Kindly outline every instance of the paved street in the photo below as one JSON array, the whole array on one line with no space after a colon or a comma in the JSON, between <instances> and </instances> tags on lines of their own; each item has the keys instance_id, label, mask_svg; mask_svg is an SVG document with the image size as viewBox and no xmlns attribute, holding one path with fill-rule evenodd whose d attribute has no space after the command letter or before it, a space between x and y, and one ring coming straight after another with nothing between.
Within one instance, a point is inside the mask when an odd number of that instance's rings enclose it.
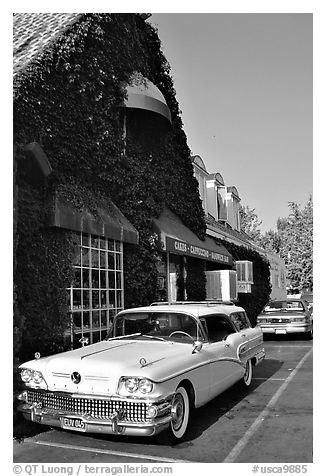
<instances>
[{"instance_id":1,"label":"paved street","mask_svg":"<svg viewBox=\"0 0 326 476\"><path fill-rule=\"evenodd\" d=\"M199 462L219 463L223 462L250 463L309 463L313 461L312 450L312 342L301 339L280 338L265 341L266 358L260 366L254 369L254 379L249 391L239 391L236 386L194 412L190 433L186 441L174 447L159 445L156 440L143 438L119 438L110 436L92 435L63 431L55 429L43 432L20 443L14 442L14 463L21 463L138 463Z\"/></svg>"}]
</instances>

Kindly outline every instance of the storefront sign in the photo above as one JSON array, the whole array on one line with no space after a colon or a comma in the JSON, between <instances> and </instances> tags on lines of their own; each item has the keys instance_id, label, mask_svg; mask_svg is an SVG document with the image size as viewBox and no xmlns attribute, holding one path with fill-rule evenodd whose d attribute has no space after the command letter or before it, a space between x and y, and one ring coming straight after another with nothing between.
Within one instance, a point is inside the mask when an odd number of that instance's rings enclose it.
<instances>
[{"instance_id":1,"label":"storefront sign","mask_svg":"<svg viewBox=\"0 0 326 476\"><path fill-rule=\"evenodd\" d=\"M166 250L171 252L175 254L180 254L194 257L226 264L232 264L229 256L210 250L206 248L196 246L170 237L166 237Z\"/></svg>"}]
</instances>

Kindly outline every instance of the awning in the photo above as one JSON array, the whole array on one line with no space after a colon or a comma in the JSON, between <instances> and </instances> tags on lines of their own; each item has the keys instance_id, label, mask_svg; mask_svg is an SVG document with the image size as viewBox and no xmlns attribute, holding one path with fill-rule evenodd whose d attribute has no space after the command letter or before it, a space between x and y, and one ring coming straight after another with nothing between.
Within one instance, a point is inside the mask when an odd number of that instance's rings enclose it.
<instances>
[{"instance_id":1,"label":"awning","mask_svg":"<svg viewBox=\"0 0 326 476\"><path fill-rule=\"evenodd\" d=\"M71 204L55 194L52 198L53 202L51 207L51 211L49 215L49 225L74 231L78 231L124 242L134 244L139 244L139 236L138 232L122 213L119 209L112 201L106 209L98 207L96 211L96 216L86 209L78 210Z\"/></svg>"},{"instance_id":2,"label":"awning","mask_svg":"<svg viewBox=\"0 0 326 476\"><path fill-rule=\"evenodd\" d=\"M233 264L233 260L232 256L223 245L216 243L214 239L206 236L204 241L200 240L190 229L186 227L176 215L166 208L158 219L153 219L154 229L159 234L162 245L162 251L166 251L175 254L183 255L232 266Z\"/></svg>"},{"instance_id":3,"label":"awning","mask_svg":"<svg viewBox=\"0 0 326 476\"><path fill-rule=\"evenodd\" d=\"M127 108L138 109L154 112L162 116L171 124L171 114L164 97L160 90L150 81L139 73L135 73L131 78L131 84L125 85L126 97L125 101L120 105Z\"/></svg>"}]
</instances>

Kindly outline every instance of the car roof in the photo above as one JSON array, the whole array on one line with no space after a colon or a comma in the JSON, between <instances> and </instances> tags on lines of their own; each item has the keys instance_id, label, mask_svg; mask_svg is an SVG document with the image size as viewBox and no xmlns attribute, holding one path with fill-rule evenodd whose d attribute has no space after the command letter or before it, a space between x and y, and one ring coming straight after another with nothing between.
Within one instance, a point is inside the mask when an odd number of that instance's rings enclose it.
<instances>
[{"instance_id":1,"label":"car roof","mask_svg":"<svg viewBox=\"0 0 326 476\"><path fill-rule=\"evenodd\" d=\"M229 316L231 314L237 312L244 312L244 308L231 304L221 304L206 302L208 303L197 302L199 303L192 302L188 304L183 302L181 303L163 304L155 303L155 305L141 307L124 310L119 313L146 312L168 312L177 313L190 314L196 317L201 317L212 314L217 313L221 313Z\"/></svg>"}]
</instances>

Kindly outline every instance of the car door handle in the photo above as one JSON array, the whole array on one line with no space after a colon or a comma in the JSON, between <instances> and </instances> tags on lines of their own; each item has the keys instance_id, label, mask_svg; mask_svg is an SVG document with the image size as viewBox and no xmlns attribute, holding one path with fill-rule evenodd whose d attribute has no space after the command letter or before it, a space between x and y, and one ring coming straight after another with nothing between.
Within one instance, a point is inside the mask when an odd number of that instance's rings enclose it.
<instances>
[{"instance_id":1,"label":"car door handle","mask_svg":"<svg viewBox=\"0 0 326 476\"><path fill-rule=\"evenodd\" d=\"M225 347L230 347L230 344L229 343L225 343Z\"/></svg>"},{"instance_id":2,"label":"car door handle","mask_svg":"<svg viewBox=\"0 0 326 476\"><path fill-rule=\"evenodd\" d=\"M246 337L246 334L241 334L241 337Z\"/></svg>"}]
</instances>

